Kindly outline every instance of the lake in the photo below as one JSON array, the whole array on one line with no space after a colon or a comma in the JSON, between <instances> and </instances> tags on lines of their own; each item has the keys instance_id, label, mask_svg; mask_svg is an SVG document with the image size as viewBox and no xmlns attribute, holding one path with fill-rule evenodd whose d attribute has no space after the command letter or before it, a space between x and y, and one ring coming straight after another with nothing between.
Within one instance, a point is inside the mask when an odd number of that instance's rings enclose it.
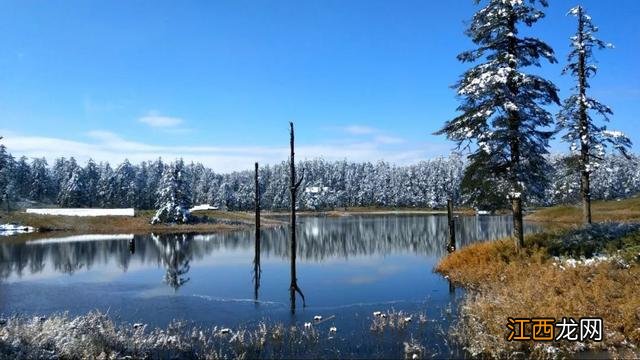
<instances>
[{"instance_id":1,"label":"lake","mask_svg":"<svg viewBox=\"0 0 640 360\"><path fill-rule=\"evenodd\" d=\"M0 238L0 314L44 315L67 312L71 315L82 315L96 308L123 323L139 322L163 328L174 319L182 319L199 326L251 327L262 321L301 325L319 315L328 320L322 324L327 330L334 325L338 330L332 338L332 350L322 350L316 355L368 357L399 357L402 353L402 342L411 337L420 341L432 355L464 354L447 340L446 332L456 315L456 307L464 291L452 287L446 279L432 271L438 260L446 254L447 216L433 215L368 215L341 217L301 217L298 226L297 279L306 299L305 308L299 298L295 312L291 312L289 298L290 270L288 228L284 226L262 230L259 256L256 256L254 233L250 231L210 234L115 235L55 237L18 242ZM464 216L456 219L457 246L509 236L512 226L509 216ZM402 311L408 314L422 314L428 320L420 324L416 321L401 331L383 336L371 335L373 311ZM526 232L536 231L532 224L524 224Z\"/></svg>"}]
</instances>

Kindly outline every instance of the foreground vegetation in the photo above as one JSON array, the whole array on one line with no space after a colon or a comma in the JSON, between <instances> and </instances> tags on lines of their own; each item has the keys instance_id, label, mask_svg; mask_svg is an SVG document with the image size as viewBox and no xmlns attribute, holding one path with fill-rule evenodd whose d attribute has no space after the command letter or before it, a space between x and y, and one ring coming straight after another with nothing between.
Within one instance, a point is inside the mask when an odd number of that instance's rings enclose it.
<instances>
[{"instance_id":1,"label":"foreground vegetation","mask_svg":"<svg viewBox=\"0 0 640 360\"><path fill-rule=\"evenodd\" d=\"M286 326L280 323L271 324L264 322L248 327L232 328L210 327L204 328L190 325L185 322L175 321L165 328L152 328L144 324L117 324L111 317L99 312L92 312L83 316L54 315L50 317L23 317L17 316L7 319L0 319L0 358L74 359L78 358L95 359L140 359L144 358L163 359L196 359L315 358L335 358L349 356L347 351L358 351L359 346L350 350L341 348L336 341L340 336L340 330L331 325L332 317L298 325ZM392 348L398 353L393 358L418 359L434 356L439 354L428 354L422 341L414 338L413 331L419 332L429 323L424 313L409 314L397 311L375 312L371 317L370 328L372 339L377 345L368 350L378 354L382 341L380 337L391 337L396 342ZM445 332L438 332L437 336L445 336ZM449 356L455 356L456 352L449 351Z\"/></svg>"},{"instance_id":2,"label":"foreground vegetation","mask_svg":"<svg viewBox=\"0 0 640 360\"><path fill-rule=\"evenodd\" d=\"M605 222L586 227L563 227L526 237L524 252L516 253L513 241L508 239L471 245L449 255L439 263L436 270L453 281L470 289L462 306L459 320L452 330L453 335L473 354L500 357L510 356L519 352L535 357L566 355L584 351L606 351L608 356L627 358L640 356L640 234L640 225L632 222L621 223ZM564 317L580 318L602 316L604 325L603 342L569 342L565 341L541 342L507 342L507 318L551 317L559 321ZM637 220L640 212L640 203L637 198L621 202L594 203L595 219ZM580 209L565 206L542 210L530 217L542 220L570 221L580 219Z\"/></svg>"}]
</instances>

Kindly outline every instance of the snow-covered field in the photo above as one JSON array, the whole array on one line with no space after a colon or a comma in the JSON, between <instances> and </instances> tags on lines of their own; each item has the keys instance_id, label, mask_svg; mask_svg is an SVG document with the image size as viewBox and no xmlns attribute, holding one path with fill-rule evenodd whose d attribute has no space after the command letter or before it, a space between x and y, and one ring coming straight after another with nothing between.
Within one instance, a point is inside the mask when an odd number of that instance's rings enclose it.
<instances>
[{"instance_id":1,"label":"snow-covered field","mask_svg":"<svg viewBox=\"0 0 640 360\"><path fill-rule=\"evenodd\" d=\"M29 226L26 226L14 224L0 224L0 236L8 236L17 234L26 233L37 231L37 229Z\"/></svg>"},{"instance_id":2,"label":"snow-covered field","mask_svg":"<svg viewBox=\"0 0 640 360\"><path fill-rule=\"evenodd\" d=\"M26 209L27 213L46 215L77 216L88 217L95 216L127 216L134 217L134 208L113 208L109 209L87 208L42 208L40 209Z\"/></svg>"},{"instance_id":3,"label":"snow-covered field","mask_svg":"<svg viewBox=\"0 0 640 360\"><path fill-rule=\"evenodd\" d=\"M89 234L85 235L78 235L56 238L43 239L35 240L31 240L26 242L27 245L49 244L56 243L79 242L99 241L108 240L132 240L135 236L132 234Z\"/></svg>"}]
</instances>

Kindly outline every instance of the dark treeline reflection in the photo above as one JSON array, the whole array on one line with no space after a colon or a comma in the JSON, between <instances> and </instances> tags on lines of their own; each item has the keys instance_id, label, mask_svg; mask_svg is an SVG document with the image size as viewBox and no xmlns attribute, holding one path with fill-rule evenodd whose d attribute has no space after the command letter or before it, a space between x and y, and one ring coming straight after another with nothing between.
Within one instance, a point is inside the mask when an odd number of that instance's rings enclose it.
<instances>
[{"instance_id":1,"label":"dark treeline reflection","mask_svg":"<svg viewBox=\"0 0 640 360\"><path fill-rule=\"evenodd\" d=\"M136 235L133 241L115 239L94 241L28 243L18 244L0 243L0 278L5 279L12 275L20 276L42 272L46 268L61 273L72 274L80 270L89 270L95 265L115 264L125 272L132 261L141 264L161 266L166 270L164 281L175 290L190 280L187 274L193 261L205 258L218 251L241 249L247 250L247 266L254 266L254 280L260 280L260 256L289 259L289 240L287 227L262 230L261 242L257 250L252 230L220 234L188 234ZM305 218L298 224L298 257L304 261L320 261L331 257L346 258L356 256L380 255L396 253L410 253L420 255L441 257L446 252L447 222L445 216L378 216L360 217L354 216L342 218ZM479 217L461 217L456 219L458 248L476 241L508 237L512 229L509 216L483 216ZM533 231L533 226L527 225L524 230ZM256 290L260 285L256 282Z\"/></svg>"}]
</instances>

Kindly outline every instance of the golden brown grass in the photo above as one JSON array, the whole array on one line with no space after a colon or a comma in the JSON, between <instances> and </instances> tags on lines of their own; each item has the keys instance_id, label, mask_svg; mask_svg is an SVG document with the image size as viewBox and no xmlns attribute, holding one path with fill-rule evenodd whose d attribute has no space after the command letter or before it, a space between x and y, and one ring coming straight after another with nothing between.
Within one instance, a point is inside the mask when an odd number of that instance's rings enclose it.
<instances>
[{"instance_id":1,"label":"golden brown grass","mask_svg":"<svg viewBox=\"0 0 640 360\"><path fill-rule=\"evenodd\" d=\"M597 222L606 221L640 221L640 197L635 197L618 201L594 201L592 204L592 211L593 221ZM582 209L580 204L575 205L564 205L538 209L525 218L529 221L553 222L576 223L582 222Z\"/></svg>"},{"instance_id":2,"label":"golden brown grass","mask_svg":"<svg viewBox=\"0 0 640 360\"><path fill-rule=\"evenodd\" d=\"M134 217L112 216L86 217L46 215L31 214L16 211L14 212L0 212L0 223L17 223L38 228L42 231L56 231L76 233L144 233L154 232L158 233L165 232L209 232L233 230L244 228L251 228L254 223L254 215L250 213L240 212L212 211L199 211L193 214L202 219L192 224L163 224L151 225L150 223L155 211L137 211ZM263 218L261 222L265 227L280 223L276 220Z\"/></svg>"},{"instance_id":3,"label":"golden brown grass","mask_svg":"<svg viewBox=\"0 0 640 360\"><path fill-rule=\"evenodd\" d=\"M554 264L557 260L549 256L542 244L556 234L547 233L530 236L524 253L518 255L511 240L505 240L475 244L449 255L439 263L436 270L445 275L452 281L473 289L462 306L460 319L453 333L464 343L472 353L503 357L516 351L524 351L535 357L545 357L549 355L542 347L531 342L506 342L507 331L506 325L508 317L550 317L560 320L563 316L576 318L602 316L605 328L604 341L600 343L588 343L588 349L595 351L609 350L609 355L623 357L640 355L624 345L625 341L640 347L640 265L633 262L629 268L624 268L612 262L602 262L592 266L561 267ZM550 344L567 353L581 350L576 343L554 342Z\"/></svg>"}]
</instances>

